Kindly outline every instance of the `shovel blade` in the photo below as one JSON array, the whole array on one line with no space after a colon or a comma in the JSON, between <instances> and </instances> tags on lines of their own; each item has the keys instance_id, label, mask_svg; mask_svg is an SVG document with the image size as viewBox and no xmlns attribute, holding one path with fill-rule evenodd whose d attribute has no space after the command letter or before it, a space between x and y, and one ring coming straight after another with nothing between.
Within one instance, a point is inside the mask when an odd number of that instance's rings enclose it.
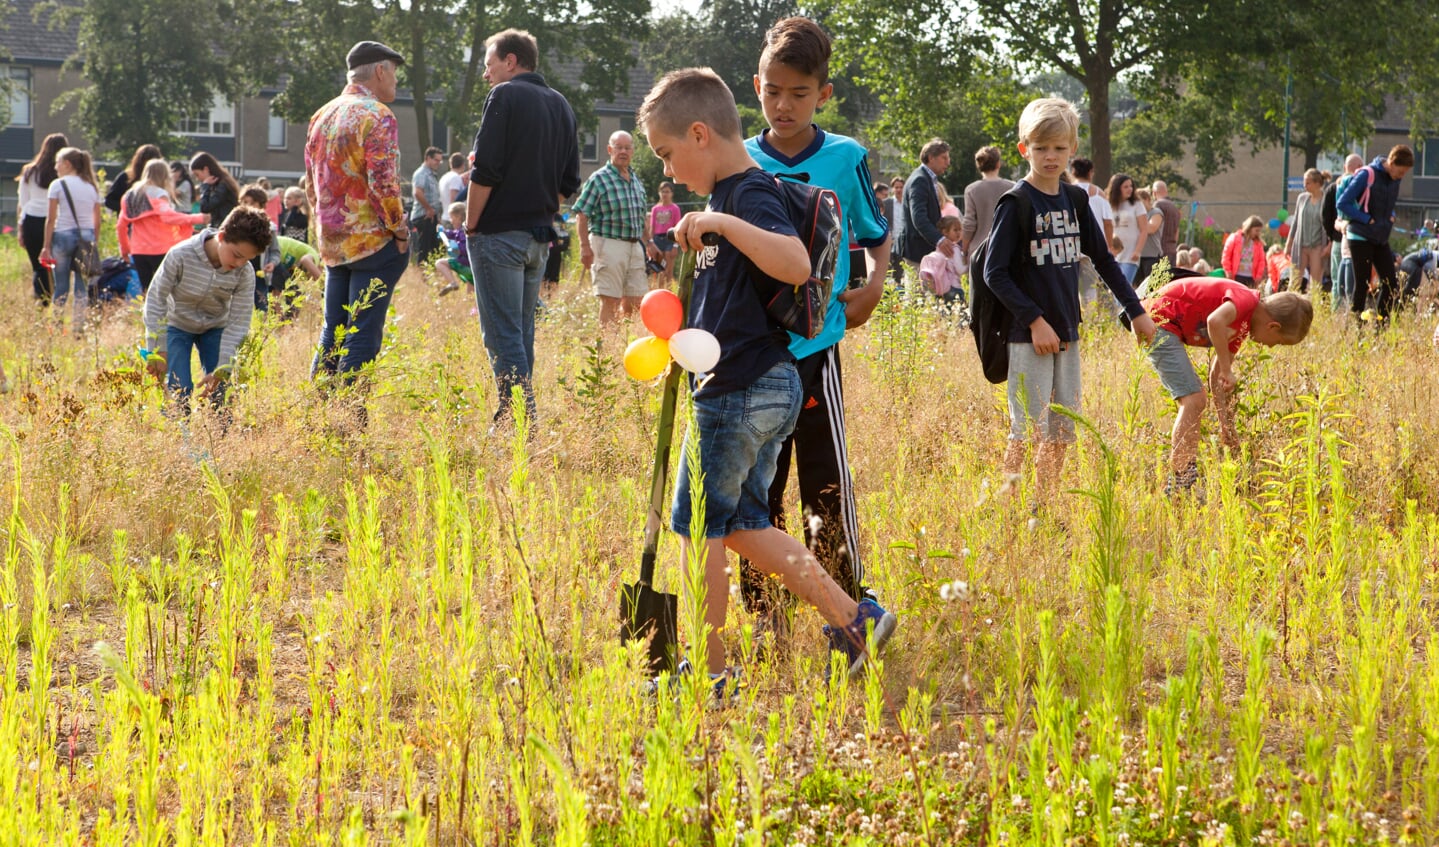
<instances>
[{"instance_id":1,"label":"shovel blade","mask_svg":"<svg viewBox=\"0 0 1439 847\"><path fill-rule=\"evenodd\" d=\"M653 674L674 670L677 639L677 595L658 592L645 583L622 586L622 637L623 641L648 640L648 664Z\"/></svg>"}]
</instances>

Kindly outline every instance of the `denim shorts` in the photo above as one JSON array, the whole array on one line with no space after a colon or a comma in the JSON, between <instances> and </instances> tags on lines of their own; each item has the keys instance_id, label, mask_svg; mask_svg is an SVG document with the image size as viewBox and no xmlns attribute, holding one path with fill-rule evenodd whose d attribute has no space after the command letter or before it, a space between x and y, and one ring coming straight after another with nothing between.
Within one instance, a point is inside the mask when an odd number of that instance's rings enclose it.
<instances>
[{"instance_id":1,"label":"denim shorts","mask_svg":"<svg viewBox=\"0 0 1439 847\"><path fill-rule=\"evenodd\" d=\"M1203 391L1203 386L1182 340L1173 332L1160 328L1155 334L1155 338L1148 351L1148 357L1158 373L1163 386L1174 400Z\"/></svg>"},{"instance_id":2,"label":"denim shorts","mask_svg":"<svg viewBox=\"0 0 1439 847\"><path fill-rule=\"evenodd\" d=\"M765 529L772 526L768 498L782 444L794 428L800 409L803 385L793 361L780 362L746 388L710 397L694 399L694 420L687 433L681 455L671 517L671 530L682 537L691 537L691 483L688 459L690 443L698 439L705 508L704 534L706 538L722 538L736 531Z\"/></svg>"},{"instance_id":3,"label":"denim shorts","mask_svg":"<svg viewBox=\"0 0 1439 847\"><path fill-rule=\"evenodd\" d=\"M1080 355L1078 342L1062 342L1061 353L1037 355L1031 342L1008 344L1010 358L1007 395L1011 419L1010 441L1022 441L1027 437L1030 423L1036 427L1038 441L1069 443L1075 442L1074 421L1051 410L1050 405L1058 405L1078 413L1081 408Z\"/></svg>"}]
</instances>

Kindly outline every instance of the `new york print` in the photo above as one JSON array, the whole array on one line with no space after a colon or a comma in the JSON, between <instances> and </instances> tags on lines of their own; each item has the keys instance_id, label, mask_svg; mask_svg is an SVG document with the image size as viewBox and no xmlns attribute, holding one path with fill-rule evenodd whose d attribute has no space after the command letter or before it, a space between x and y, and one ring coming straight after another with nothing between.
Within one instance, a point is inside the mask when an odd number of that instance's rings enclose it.
<instances>
[{"instance_id":1,"label":"new york print","mask_svg":"<svg viewBox=\"0 0 1439 847\"><path fill-rule=\"evenodd\" d=\"M1041 266L1048 264L1059 266L1069 265L1077 262L1082 252L1079 226L1072 212L1066 209L1035 214L1034 230L1035 235L1030 244L1031 255L1036 265Z\"/></svg>"}]
</instances>

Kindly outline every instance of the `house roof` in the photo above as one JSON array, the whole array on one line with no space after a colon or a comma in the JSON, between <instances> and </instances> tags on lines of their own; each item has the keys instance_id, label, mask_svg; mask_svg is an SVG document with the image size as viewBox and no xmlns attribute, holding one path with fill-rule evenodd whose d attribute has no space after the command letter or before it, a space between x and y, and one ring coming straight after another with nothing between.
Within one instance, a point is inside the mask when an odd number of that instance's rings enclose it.
<instances>
[{"instance_id":1,"label":"house roof","mask_svg":"<svg viewBox=\"0 0 1439 847\"><path fill-rule=\"evenodd\" d=\"M608 100L597 100L594 104L594 109L598 112L621 113L634 114L653 85L654 77L639 60L628 71L623 90L618 91ZM569 85L577 85L583 68L583 62L565 59L554 62L553 67L555 75Z\"/></svg>"},{"instance_id":2,"label":"house roof","mask_svg":"<svg viewBox=\"0 0 1439 847\"><path fill-rule=\"evenodd\" d=\"M0 15L0 47L8 53L8 62L59 64L69 59L75 51L78 34L78 20L72 17L64 26L51 30L51 22L54 15L54 10L44 11L36 20L36 8L41 5L41 0L10 0ZM58 0L63 5L70 5L64 0Z\"/></svg>"}]
</instances>

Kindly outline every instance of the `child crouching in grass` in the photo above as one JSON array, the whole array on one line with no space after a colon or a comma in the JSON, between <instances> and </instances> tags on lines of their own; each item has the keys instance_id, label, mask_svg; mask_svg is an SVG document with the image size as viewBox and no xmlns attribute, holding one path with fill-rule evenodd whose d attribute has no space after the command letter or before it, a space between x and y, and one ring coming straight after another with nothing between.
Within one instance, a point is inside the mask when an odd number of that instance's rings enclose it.
<instances>
[{"instance_id":1,"label":"child crouching in grass","mask_svg":"<svg viewBox=\"0 0 1439 847\"><path fill-rule=\"evenodd\" d=\"M206 229L172 247L159 266L146 298L143 314L148 350L147 368L157 376L164 375L167 385L184 407L193 388L191 364L192 351L197 351L206 376L204 386L217 404L222 398L217 370L230 364L250 328L256 274L248 264L271 244L272 226L264 210L240 206L231 211L218 230Z\"/></svg>"},{"instance_id":2,"label":"child crouching in grass","mask_svg":"<svg viewBox=\"0 0 1439 847\"><path fill-rule=\"evenodd\" d=\"M1240 447L1233 419L1232 394L1235 384L1232 360L1247 337L1264 346L1296 345L1306 337L1314 315L1310 301L1296 292L1283 291L1261 300L1257 292L1242 283L1218 278L1185 278L1166 285L1144 304L1160 330L1147 353L1163 384L1179 406L1172 433L1171 471L1165 486L1166 496L1190 490L1197 480L1197 450L1200 433L1200 419L1206 406L1206 393L1184 347L1213 347L1217 353L1209 373L1209 389L1218 408L1223 442L1233 452Z\"/></svg>"},{"instance_id":3,"label":"child crouching in grass","mask_svg":"<svg viewBox=\"0 0 1439 847\"><path fill-rule=\"evenodd\" d=\"M768 496L781 446L796 424L803 392L786 331L766 313L764 303L782 285L801 285L810 275L810 259L786 212L774 178L760 170L745 148L734 98L725 83L710 69L687 69L668 74L659 81L639 109L638 122L656 156L664 163L665 175L710 198L706 211L685 215L672 232L679 247L699 251L688 325L714 333L722 353L707 380L693 389L694 422L685 438L670 528L684 539L685 558L690 557L691 501L689 454L696 444L704 486L705 505L707 664L718 698L734 693L737 672L726 667L722 635L730 595L727 550L733 550L763 572L778 576L789 591L816 607L829 624L825 629L832 650L841 654L851 676L861 669L867 655L865 636L872 625L873 648L878 650L891 636L898 619L869 598L856 604L800 541L772 526ZM711 211L724 208L739 210L735 216ZM701 237L719 236L710 246Z\"/></svg>"},{"instance_id":4,"label":"child crouching in grass","mask_svg":"<svg viewBox=\"0 0 1439 847\"><path fill-rule=\"evenodd\" d=\"M445 283L437 292L441 297L458 289L461 281L470 286L474 286L474 280L468 257L466 238L464 231L465 203L457 202L451 204L446 211L451 227L441 227L441 231L446 248L446 256L435 260L435 270Z\"/></svg>"}]
</instances>

